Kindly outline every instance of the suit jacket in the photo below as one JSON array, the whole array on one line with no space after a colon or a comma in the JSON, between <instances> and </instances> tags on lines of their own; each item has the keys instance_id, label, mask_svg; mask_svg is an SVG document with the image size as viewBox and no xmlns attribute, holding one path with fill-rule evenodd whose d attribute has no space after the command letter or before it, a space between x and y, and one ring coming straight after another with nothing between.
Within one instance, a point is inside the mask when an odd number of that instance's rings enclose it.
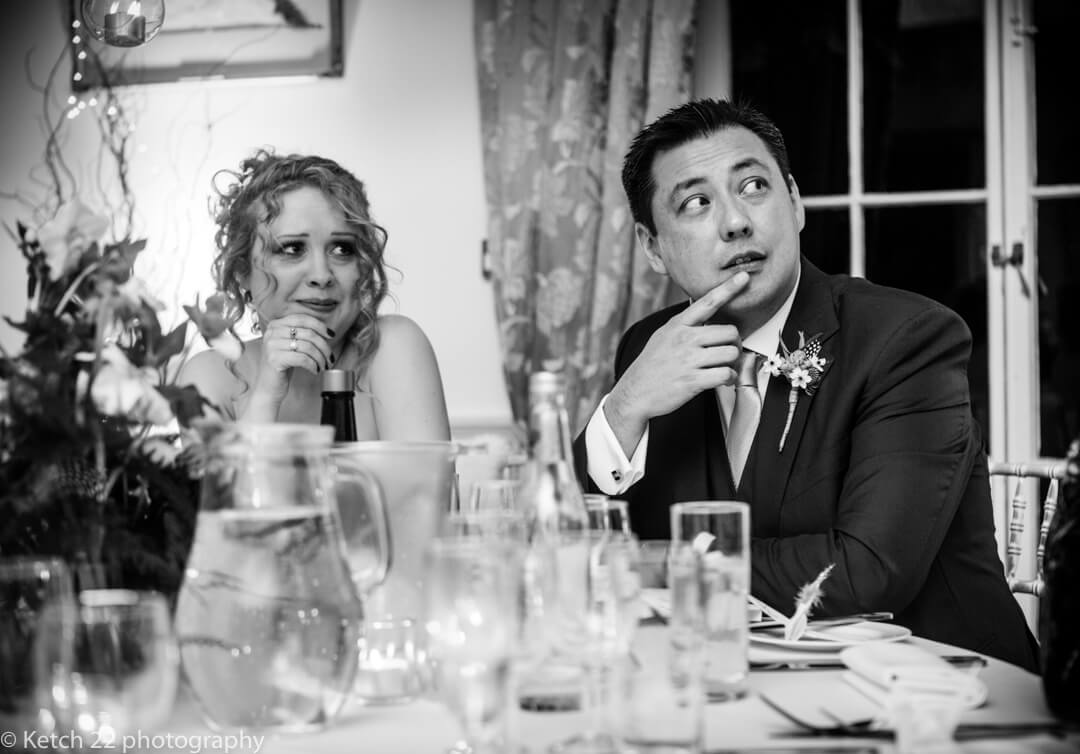
<instances>
[{"instance_id":1,"label":"suit jacket","mask_svg":"<svg viewBox=\"0 0 1080 754\"><path fill-rule=\"evenodd\" d=\"M819 335L826 367L814 395L799 394L784 448L778 448L789 407L789 384L783 376L770 379L756 436L739 487L733 486L715 392L706 390L672 413L652 419L643 479L626 492L632 526L643 539L670 538L669 506L676 501L737 498L751 504L751 591L781 609L792 605L798 589L830 563L837 565L826 583L821 615L887 610L916 634L994 656L1035 671L1037 646L1007 585L996 547L988 476L981 434L971 412L966 371L972 343L968 328L956 313L924 297L845 276L827 276L803 258L800 284L781 338L791 348L800 334ZM617 380L660 326L687 306L682 304L654 313L630 327L617 348L615 376ZM583 432L574 446L580 479L588 479Z\"/></svg>"}]
</instances>

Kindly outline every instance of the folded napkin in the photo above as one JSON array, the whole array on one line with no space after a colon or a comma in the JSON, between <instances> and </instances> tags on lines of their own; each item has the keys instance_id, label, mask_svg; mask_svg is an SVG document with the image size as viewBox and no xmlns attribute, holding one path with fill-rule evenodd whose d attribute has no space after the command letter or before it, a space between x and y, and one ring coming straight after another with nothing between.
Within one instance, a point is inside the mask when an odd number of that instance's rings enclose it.
<instances>
[{"instance_id":1,"label":"folded napkin","mask_svg":"<svg viewBox=\"0 0 1080 754\"><path fill-rule=\"evenodd\" d=\"M930 651L916 645L904 643L868 643L844 649L840 654L840 659L851 671L844 674L844 680L881 706L888 706L891 695L898 692L931 697L940 696L942 703L952 702L970 710L985 703L988 694L986 685L970 670L958 669Z\"/></svg>"}]
</instances>

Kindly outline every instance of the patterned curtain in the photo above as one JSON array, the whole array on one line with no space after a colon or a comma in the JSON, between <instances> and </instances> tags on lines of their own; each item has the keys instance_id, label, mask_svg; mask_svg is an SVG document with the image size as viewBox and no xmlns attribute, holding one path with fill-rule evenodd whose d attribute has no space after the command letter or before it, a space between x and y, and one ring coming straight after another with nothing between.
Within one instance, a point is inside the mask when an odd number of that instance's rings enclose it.
<instances>
[{"instance_id":1,"label":"patterned curtain","mask_svg":"<svg viewBox=\"0 0 1080 754\"><path fill-rule=\"evenodd\" d=\"M666 301L667 279L654 274L635 245L633 225L620 180L621 162L631 139L643 124L690 97L695 0L474 0L488 224L488 241L505 379L515 421L528 420L528 374L540 370L560 371L567 377L569 413L575 430L582 427L611 382L614 350L626 326Z\"/></svg>"}]
</instances>

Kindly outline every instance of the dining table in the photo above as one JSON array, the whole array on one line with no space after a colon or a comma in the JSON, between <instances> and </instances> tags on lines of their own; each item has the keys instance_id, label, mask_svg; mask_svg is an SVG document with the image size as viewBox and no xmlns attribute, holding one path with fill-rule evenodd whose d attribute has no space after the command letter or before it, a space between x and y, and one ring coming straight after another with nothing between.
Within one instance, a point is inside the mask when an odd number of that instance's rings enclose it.
<instances>
[{"instance_id":1,"label":"dining table","mask_svg":"<svg viewBox=\"0 0 1080 754\"><path fill-rule=\"evenodd\" d=\"M818 724L868 717L879 711L877 705L844 679L845 667L795 663L751 666L747 694L739 700L705 704L703 753L755 752L771 754L790 751L851 754L888 754L898 749L889 738L862 738L849 735L809 735L774 708ZM253 730L215 731L204 723L191 696L183 690L166 727L144 741L144 750L185 752L224 751L258 754L358 754L436 754L447 751L459 737L459 727L450 712L434 696L391 705L366 706L358 700L348 703L333 721L316 731L290 733ZM1054 719L1046 706L1039 676L988 656L978 672L989 693L984 705L961 714L960 725L988 723L997 726L997 735L953 741L950 753L1077 752L1080 748L1080 734L1054 730ZM508 737L517 752L539 753L585 729L585 715L579 711L523 711L509 701ZM660 625L641 626L634 639L633 654L637 663L663 662L666 627ZM967 650L913 636L905 640L942 656L971 655ZM1033 726L1031 731L1018 735L1001 726ZM823 656L807 655L812 662Z\"/></svg>"}]
</instances>

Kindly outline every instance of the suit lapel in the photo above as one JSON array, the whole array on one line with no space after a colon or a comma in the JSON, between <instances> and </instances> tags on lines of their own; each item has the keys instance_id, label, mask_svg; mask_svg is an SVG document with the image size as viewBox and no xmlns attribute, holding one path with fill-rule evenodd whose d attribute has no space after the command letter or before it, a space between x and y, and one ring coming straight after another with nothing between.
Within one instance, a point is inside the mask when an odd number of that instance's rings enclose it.
<instances>
[{"instance_id":1,"label":"suit lapel","mask_svg":"<svg viewBox=\"0 0 1080 754\"><path fill-rule=\"evenodd\" d=\"M799 389L791 424L781 452L779 445L789 413L790 384L782 375L770 379L751 455L754 471L750 478L753 489L743 493L742 489L748 482L746 474L739 489L742 497L760 501L777 514L785 491L814 397ZM804 258L798 290L782 334L783 342L790 348L795 348L801 330L807 338L819 334L824 354L828 360L827 341L836 333L839 327L828 277ZM831 363L831 359L826 365L822 379L827 378Z\"/></svg>"}]
</instances>

